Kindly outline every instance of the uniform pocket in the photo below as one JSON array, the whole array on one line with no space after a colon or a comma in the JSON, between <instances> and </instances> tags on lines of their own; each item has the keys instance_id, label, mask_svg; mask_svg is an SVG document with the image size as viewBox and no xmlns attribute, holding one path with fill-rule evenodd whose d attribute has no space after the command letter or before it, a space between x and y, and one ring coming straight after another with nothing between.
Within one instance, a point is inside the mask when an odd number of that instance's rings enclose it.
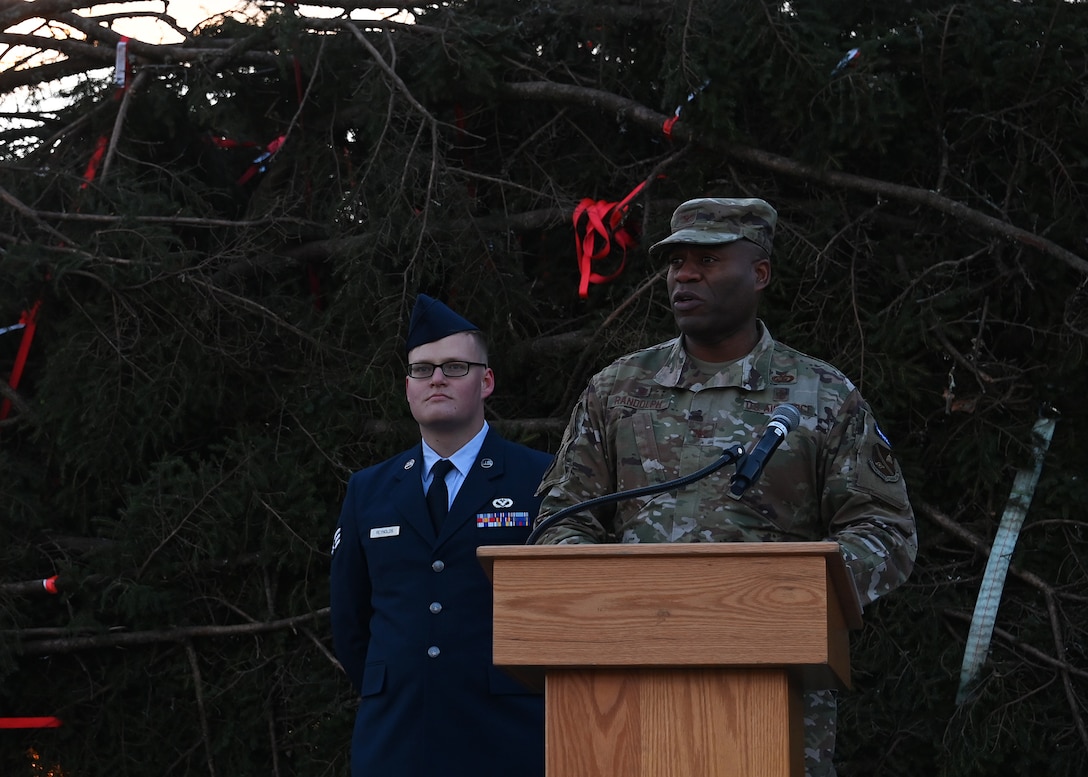
<instances>
[{"instance_id":1,"label":"uniform pocket","mask_svg":"<svg viewBox=\"0 0 1088 777\"><path fill-rule=\"evenodd\" d=\"M617 463L617 486L619 490L626 490L643 486L665 482L668 478L667 466L660 454L651 416L647 413L636 413L618 421L615 448L619 457ZM627 451L626 455L619 453Z\"/></svg>"},{"instance_id":2,"label":"uniform pocket","mask_svg":"<svg viewBox=\"0 0 1088 777\"><path fill-rule=\"evenodd\" d=\"M360 694L363 698L377 695L383 692L385 681L386 666L385 662L374 662L366 664L362 681Z\"/></svg>"}]
</instances>

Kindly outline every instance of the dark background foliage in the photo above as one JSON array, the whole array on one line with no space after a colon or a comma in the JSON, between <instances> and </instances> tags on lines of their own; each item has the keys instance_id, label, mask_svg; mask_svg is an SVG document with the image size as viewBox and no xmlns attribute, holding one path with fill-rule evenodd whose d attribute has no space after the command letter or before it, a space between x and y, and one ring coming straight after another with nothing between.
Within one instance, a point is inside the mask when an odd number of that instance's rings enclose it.
<instances>
[{"instance_id":1,"label":"dark background foliage","mask_svg":"<svg viewBox=\"0 0 1088 777\"><path fill-rule=\"evenodd\" d=\"M59 54L0 71L0 91L20 101L0 130L0 329L42 303L28 364L0 433L0 716L60 715L61 729L0 731L3 774L224 774L343 775L355 700L330 651L326 587L330 538L348 474L408 446L417 435L403 398L403 332L416 293L439 295L488 331L498 383L488 418L507 435L552 452L585 379L618 354L674 336L662 275L644 248L667 231L670 211L689 196L763 196L779 209L780 222L765 320L776 337L834 363L855 379L881 418L907 473L923 543L916 572L905 587L871 607L854 642L855 688L841 698L841 775L1082 775L1088 768L1085 550L1088 319L1086 5L1072 2L803 2L621 0L607 4L489 0L414 8L414 22L359 13L369 3L329 3L337 18L306 17L306 6L264 4L247 19L213 18L170 47L134 37L129 88L113 87L114 17L77 17L85 2L0 2L0 47ZM1033 465L1033 427L1042 414L1057 416L1056 431L1013 559L987 664L963 704L955 700L967 632L984 567L1016 473ZM640 240L617 278L579 297L573 210L584 199L618 202L645 180L624 224ZM32 86L64 76L64 106L34 103ZM22 334L0 334L0 374L11 373ZM100 140L107 152L91 181L87 166ZM618 251L594 264L605 275L620 268ZM56 575L61 593L45 596L38 581ZM254 161L279 137L283 147L256 166Z\"/></svg>"}]
</instances>

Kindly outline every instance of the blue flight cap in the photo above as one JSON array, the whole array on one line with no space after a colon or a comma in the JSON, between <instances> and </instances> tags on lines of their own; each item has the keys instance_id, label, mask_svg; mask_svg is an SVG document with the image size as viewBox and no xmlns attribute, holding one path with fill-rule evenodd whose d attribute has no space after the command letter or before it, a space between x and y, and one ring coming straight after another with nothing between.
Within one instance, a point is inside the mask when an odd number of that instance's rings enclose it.
<instances>
[{"instance_id":1,"label":"blue flight cap","mask_svg":"<svg viewBox=\"0 0 1088 777\"><path fill-rule=\"evenodd\" d=\"M457 333L479 331L478 327L456 313L440 301L424 294L419 294L412 310L406 344L406 351L410 351L421 345L435 341Z\"/></svg>"}]
</instances>

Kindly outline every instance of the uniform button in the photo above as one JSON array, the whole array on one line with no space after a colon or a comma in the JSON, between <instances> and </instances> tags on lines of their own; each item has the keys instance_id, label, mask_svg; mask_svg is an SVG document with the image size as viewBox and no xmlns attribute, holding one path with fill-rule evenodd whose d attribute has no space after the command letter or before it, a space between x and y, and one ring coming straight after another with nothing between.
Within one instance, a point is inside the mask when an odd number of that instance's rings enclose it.
<instances>
[{"instance_id":1,"label":"uniform button","mask_svg":"<svg viewBox=\"0 0 1088 777\"><path fill-rule=\"evenodd\" d=\"M444 562L440 560L437 560L432 563L432 569L436 572L440 572L444 570Z\"/></svg>"},{"instance_id":2,"label":"uniform button","mask_svg":"<svg viewBox=\"0 0 1088 777\"><path fill-rule=\"evenodd\" d=\"M440 654L440 649L436 646L432 646L428 648L427 653L428 657L433 658L437 658Z\"/></svg>"},{"instance_id":3,"label":"uniform button","mask_svg":"<svg viewBox=\"0 0 1088 777\"><path fill-rule=\"evenodd\" d=\"M433 614L439 614L442 610L442 606L440 602L434 602L429 605L429 611Z\"/></svg>"}]
</instances>

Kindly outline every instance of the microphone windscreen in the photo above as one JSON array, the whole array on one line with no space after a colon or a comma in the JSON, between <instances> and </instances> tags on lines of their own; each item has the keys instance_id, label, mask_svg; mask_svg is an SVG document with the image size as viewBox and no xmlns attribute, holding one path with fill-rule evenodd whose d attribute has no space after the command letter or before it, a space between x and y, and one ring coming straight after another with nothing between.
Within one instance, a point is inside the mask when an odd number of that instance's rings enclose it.
<instances>
[{"instance_id":1,"label":"microphone windscreen","mask_svg":"<svg viewBox=\"0 0 1088 777\"><path fill-rule=\"evenodd\" d=\"M791 431L797 427L801 419L801 414L799 409L795 406L791 404L782 404L777 407L771 417L771 422L777 421L787 428L787 432Z\"/></svg>"}]
</instances>

